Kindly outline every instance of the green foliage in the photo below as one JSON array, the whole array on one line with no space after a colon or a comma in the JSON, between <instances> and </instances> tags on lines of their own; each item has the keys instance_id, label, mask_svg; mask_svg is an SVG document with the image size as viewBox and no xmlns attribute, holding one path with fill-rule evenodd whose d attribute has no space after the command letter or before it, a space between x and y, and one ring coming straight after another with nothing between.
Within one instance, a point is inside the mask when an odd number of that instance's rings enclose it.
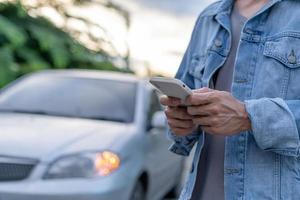
<instances>
[{"instance_id":1,"label":"green foliage","mask_svg":"<svg viewBox=\"0 0 300 200\"><path fill-rule=\"evenodd\" d=\"M0 3L0 87L17 78L27 73L39 70L52 68L56 69L67 68L79 68L105 70L121 71L120 69L114 66L109 55L102 51L98 52L95 52L85 47L74 39L67 33L57 28L50 22L44 18L40 17L34 17L30 16L20 3Z\"/></svg>"}]
</instances>

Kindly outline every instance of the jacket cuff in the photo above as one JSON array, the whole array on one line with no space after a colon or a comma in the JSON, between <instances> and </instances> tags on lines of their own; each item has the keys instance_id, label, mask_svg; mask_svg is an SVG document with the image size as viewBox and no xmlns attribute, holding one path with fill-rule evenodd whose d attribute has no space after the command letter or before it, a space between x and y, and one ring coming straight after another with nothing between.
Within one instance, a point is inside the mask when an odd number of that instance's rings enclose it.
<instances>
[{"instance_id":1,"label":"jacket cuff","mask_svg":"<svg viewBox=\"0 0 300 200\"><path fill-rule=\"evenodd\" d=\"M299 135L297 127L295 118L288 106L284 100L279 98L261 98L263 99L251 100L246 100L245 104L248 115L251 121L252 129L251 133L252 133L255 139L257 144L260 148L264 150L271 151L284 155L289 156L299 156L299 148L300 144Z\"/></svg>"},{"instance_id":2,"label":"jacket cuff","mask_svg":"<svg viewBox=\"0 0 300 200\"><path fill-rule=\"evenodd\" d=\"M179 137L174 134L169 130L168 129L168 134L169 138L173 140L174 142L169 148L170 151L176 154L184 156L189 156L190 153L194 145L198 140L200 134L198 131L187 136L181 137Z\"/></svg>"}]
</instances>

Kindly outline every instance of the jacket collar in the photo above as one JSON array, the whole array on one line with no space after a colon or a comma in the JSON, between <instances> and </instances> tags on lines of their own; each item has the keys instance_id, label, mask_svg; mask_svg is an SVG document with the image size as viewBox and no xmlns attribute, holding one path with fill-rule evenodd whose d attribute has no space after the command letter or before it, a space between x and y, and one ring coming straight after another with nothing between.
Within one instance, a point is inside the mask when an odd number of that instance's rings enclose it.
<instances>
[{"instance_id":1,"label":"jacket collar","mask_svg":"<svg viewBox=\"0 0 300 200\"><path fill-rule=\"evenodd\" d=\"M230 14L235 0L221 0L221 1L218 7L213 15L216 20L221 25L229 32L231 31L230 28L231 24L230 19ZM271 7L277 3L285 0L270 0L253 18L263 13Z\"/></svg>"},{"instance_id":2,"label":"jacket collar","mask_svg":"<svg viewBox=\"0 0 300 200\"><path fill-rule=\"evenodd\" d=\"M218 8L216 10L215 15L220 14L229 14L231 11L233 5L235 1L236 0L221 0L221 1ZM264 9L262 10L265 10L277 3L281 1L285 1L283 0L270 0L269 3L266 4Z\"/></svg>"},{"instance_id":3,"label":"jacket collar","mask_svg":"<svg viewBox=\"0 0 300 200\"><path fill-rule=\"evenodd\" d=\"M230 12L235 1L236 0L222 0L218 8L217 10L216 8L216 14L218 14L222 13L222 14L226 13L230 13Z\"/></svg>"}]
</instances>

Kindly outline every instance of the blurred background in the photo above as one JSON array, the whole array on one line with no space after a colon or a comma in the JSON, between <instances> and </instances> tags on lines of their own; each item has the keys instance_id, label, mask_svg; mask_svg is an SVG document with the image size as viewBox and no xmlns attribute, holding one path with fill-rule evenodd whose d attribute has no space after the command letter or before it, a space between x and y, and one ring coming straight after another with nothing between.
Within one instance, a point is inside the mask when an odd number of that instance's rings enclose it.
<instances>
[{"instance_id":1,"label":"blurred background","mask_svg":"<svg viewBox=\"0 0 300 200\"><path fill-rule=\"evenodd\" d=\"M13 1L1 0L0 21L0 28L1 67L0 80L2 85L28 72L44 69L55 68L87 68L104 70L129 71L145 76L152 74L160 74L171 76L175 74L190 37L191 32L197 16L212 0L162 0L111 0L27 0Z\"/></svg>"},{"instance_id":2,"label":"blurred background","mask_svg":"<svg viewBox=\"0 0 300 200\"><path fill-rule=\"evenodd\" d=\"M104 92L103 85L107 84L124 97L124 101L135 103L126 107L134 107L132 122L121 120L123 124L105 124L105 129L121 128L119 132L132 128L133 132L165 132L162 115L163 108L158 108L158 94L144 82L151 76L174 76L189 41L194 24L199 13L215 0L52 0L0 0L0 88L4 88L0 93L0 117L4 122L0 123L0 144L11 147L22 146L27 140L30 145L25 147L25 151L32 147L32 141L45 136L40 126L50 129L61 122L62 128L69 127L79 129L78 124L85 123L80 128L94 126L84 121L69 122L66 118L91 119L95 121L95 116L87 115L84 111L89 112L95 103L87 98L105 102L101 106L114 108L110 112L118 113L123 112L128 115L129 110L119 110L112 105L112 98L120 98L116 96L109 97L110 93ZM139 160L139 169L135 165L129 166L117 177L102 182L105 176L118 169L127 155L123 155L117 151L129 151L124 141L116 148L105 146L106 152L102 150L95 154L85 156L93 165L90 173L101 173L101 182L79 182L88 175L76 176L71 174L57 175L57 179L64 179L61 186L51 179L46 185L40 185L33 181L39 179L39 174L43 174L47 167L39 169L39 163L49 166L66 155L77 154L87 150L96 151L91 142L80 143L80 149L68 152L61 150L66 143L58 145L53 156L53 149L42 155L23 155L8 149L0 153L0 178L0 200L13 199L65 199L101 199L105 200L136 199L162 199L163 196L175 198L189 169L189 161L156 151L150 148L161 148L166 150L170 144L162 135L154 133L152 137L140 138L149 142L145 143L131 140L144 145L141 149L145 152ZM159 182L166 186L171 177L178 178L166 188L164 194L156 193L162 186L150 186L152 180L163 175L173 165L181 166ZM17 126L18 120L28 128L32 123L41 120L41 115L61 117L54 122L45 120L32 127L28 131L41 133L26 139L26 135L19 134L25 129ZM50 109L51 105L44 106L45 99L49 99L63 107L72 106L67 103L75 99L80 99L74 107L75 112ZM121 176L125 179L134 178L130 187L112 190L103 186L104 182L110 188ZM69 171L83 167L86 163L75 167L71 161L62 161L54 171L64 170ZM150 150L153 158L161 153L162 159L155 165L146 163ZM94 189L90 191L77 189L84 183L101 188L105 188L105 192ZM170 163L159 171L147 172L144 168L157 168L160 162ZM110 119L116 116L101 116L97 121L111 121L120 123L120 119ZM24 191L20 190L21 182L28 184L27 180L31 180L32 185ZM140 120L144 114L149 122L149 126ZM57 187L72 187L73 189L59 191ZM94 87L96 89L84 93L85 100L82 91ZM65 94L63 100L58 98L59 94ZM141 90L147 91L148 96L141 94ZM102 142L103 138L93 139L94 143L98 140ZM98 97L90 95L96 93L102 94ZM78 109L80 105L85 103L86 107ZM91 84L90 79L100 81ZM32 151L40 151L36 145ZM23 75L34 73L26 78ZM108 191L119 194L111 195ZM127 171L135 170L136 174ZM134 82L135 86L127 84ZM14 103L15 98L20 101ZM36 172L37 167L41 172ZM18 117L12 115L18 113ZM79 159L75 163L83 161Z\"/></svg>"}]
</instances>

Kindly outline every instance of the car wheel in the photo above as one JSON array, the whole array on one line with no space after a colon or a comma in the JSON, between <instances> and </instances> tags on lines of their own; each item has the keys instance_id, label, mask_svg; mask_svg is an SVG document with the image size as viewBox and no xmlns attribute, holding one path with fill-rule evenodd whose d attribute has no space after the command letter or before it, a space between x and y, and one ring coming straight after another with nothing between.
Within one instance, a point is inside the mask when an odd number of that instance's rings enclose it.
<instances>
[{"instance_id":1,"label":"car wheel","mask_svg":"<svg viewBox=\"0 0 300 200\"><path fill-rule=\"evenodd\" d=\"M132 194L130 200L145 200L146 196L145 188L144 187L141 181L138 181L135 186Z\"/></svg>"},{"instance_id":2,"label":"car wheel","mask_svg":"<svg viewBox=\"0 0 300 200\"><path fill-rule=\"evenodd\" d=\"M181 162L181 166L180 170L181 168L179 175L177 176L178 178L177 182L165 196L165 200L176 199L178 199L178 195L179 196L182 189L182 185L181 180L183 176L184 162L185 161Z\"/></svg>"},{"instance_id":3,"label":"car wheel","mask_svg":"<svg viewBox=\"0 0 300 200\"><path fill-rule=\"evenodd\" d=\"M174 186L167 194L166 193L165 200L176 199L177 199L180 192L180 190L181 186L179 185Z\"/></svg>"}]
</instances>

